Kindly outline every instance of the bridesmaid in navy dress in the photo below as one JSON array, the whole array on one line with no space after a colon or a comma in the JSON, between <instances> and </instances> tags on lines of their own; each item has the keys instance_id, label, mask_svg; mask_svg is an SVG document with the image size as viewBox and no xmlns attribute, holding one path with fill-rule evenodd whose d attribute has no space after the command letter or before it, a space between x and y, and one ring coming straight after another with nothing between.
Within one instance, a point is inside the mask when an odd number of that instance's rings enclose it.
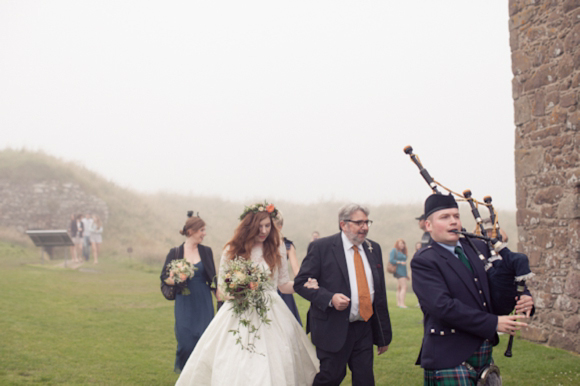
<instances>
[{"instance_id":1,"label":"bridesmaid in navy dress","mask_svg":"<svg viewBox=\"0 0 580 386\"><path fill-rule=\"evenodd\" d=\"M168 263L175 259L185 259L197 268L194 277L178 285L174 308L175 320L175 333L177 341L177 347L174 371L180 373L201 336L214 317L214 308L211 294L217 286L215 265L211 248L201 245L206 234L205 221L189 212L189 217L180 233L187 238L181 246L171 249L167 256L161 275L161 279L171 286L176 284L169 278L166 268ZM183 291L186 287L190 291Z\"/></svg>"},{"instance_id":2,"label":"bridesmaid in navy dress","mask_svg":"<svg viewBox=\"0 0 580 386\"><path fill-rule=\"evenodd\" d=\"M299 266L297 260L295 247L292 241L289 240L285 237L283 237L283 241L285 245L287 253L287 260L290 262L293 273L295 277L299 270ZM299 324L302 326L301 318L294 299L293 294L283 294L278 289L278 293L282 298L296 318ZM283 221L284 222L281 211L278 209L278 214L275 220L275 224L277 228L282 236Z\"/></svg>"}]
</instances>

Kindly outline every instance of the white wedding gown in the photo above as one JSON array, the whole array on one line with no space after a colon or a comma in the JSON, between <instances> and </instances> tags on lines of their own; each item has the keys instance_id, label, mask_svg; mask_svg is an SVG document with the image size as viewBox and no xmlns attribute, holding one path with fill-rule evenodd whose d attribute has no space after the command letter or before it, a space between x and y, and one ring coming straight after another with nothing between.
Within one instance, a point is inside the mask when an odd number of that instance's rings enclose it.
<instances>
[{"instance_id":1,"label":"white wedding gown","mask_svg":"<svg viewBox=\"0 0 580 386\"><path fill-rule=\"evenodd\" d=\"M319 370L319 364L314 347L298 322L285 303L276 291L276 287L289 281L285 247L283 243L280 251L283 255L281 267L275 270L271 278L273 290L268 291L271 298L268 314L271 324L263 324L258 331L259 338L254 341L255 353L249 352L236 343L236 337L228 331L238 329L238 319L231 310L231 304L226 301L202 335L175 385L193 385L256 386L311 385L315 376ZM252 250L251 256L252 262L267 265L263 259L261 246ZM224 284L222 276L228 260L222 254L218 284L221 288ZM259 325L259 318L253 313L252 322L255 326ZM247 338L247 329L240 325L241 336Z\"/></svg>"}]
</instances>

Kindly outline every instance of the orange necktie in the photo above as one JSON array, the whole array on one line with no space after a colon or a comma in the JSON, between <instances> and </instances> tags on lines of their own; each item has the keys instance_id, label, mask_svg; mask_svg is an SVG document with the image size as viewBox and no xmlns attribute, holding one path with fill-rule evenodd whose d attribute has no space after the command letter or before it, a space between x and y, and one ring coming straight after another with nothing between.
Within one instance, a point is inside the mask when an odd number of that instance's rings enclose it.
<instances>
[{"instance_id":1,"label":"orange necktie","mask_svg":"<svg viewBox=\"0 0 580 386\"><path fill-rule=\"evenodd\" d=\"M373 314L372 304L371 299L369 288L362 259L357 246L353 246L354 252L354 260L357 284L359 300L359 311L360 315L364 320L365 322L369 320Z\"/></svg>"}]
</instances>

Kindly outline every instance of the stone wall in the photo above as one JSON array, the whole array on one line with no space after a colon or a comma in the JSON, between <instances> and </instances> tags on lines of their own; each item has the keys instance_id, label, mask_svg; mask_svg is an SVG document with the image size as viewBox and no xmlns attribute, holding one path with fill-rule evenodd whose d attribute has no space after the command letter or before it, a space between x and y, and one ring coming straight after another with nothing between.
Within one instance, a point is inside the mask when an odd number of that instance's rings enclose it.
<instances>
[{"instance_id":1,"label":"stone wall","mask_svg":"<svg viewBox=\"0 0 580 386\"><path fill-rule=\"evenodd\" d=\"M0 179L0 227L15 229L23 233L27 230L44 229L68 229L70 221L71 214L82 214L86 213L97 214L105 225L109 216L109 212L107 204L99 198L88 194L77 184L54 181L47 181L32 183L16 183Z\"/></svg>"},{"instance_id":2,"label":"stone wall","mask_svg":"<svg viewBox=\"0 0 580 386\"><path fill-rule=\"evenodd\" d=\"M578 108L580 89L580 0L509 0L510 43L512 52L513 92L515 112L515 160L518 234L519 238L518 249L528 255L536 278L528 283L535 297L537 312L530 327L523 332L524 338L580 353L580 318L579 314L580 292L580 165L579 157L580 137L580 112Z\"/></svg>"}]
</instances>

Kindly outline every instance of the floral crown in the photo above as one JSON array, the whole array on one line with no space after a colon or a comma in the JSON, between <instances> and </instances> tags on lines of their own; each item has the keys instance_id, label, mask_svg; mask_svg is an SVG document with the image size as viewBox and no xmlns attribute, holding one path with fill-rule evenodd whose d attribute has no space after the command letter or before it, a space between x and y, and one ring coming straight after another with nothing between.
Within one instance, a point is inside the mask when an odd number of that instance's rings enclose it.
<instances>
[{"instance_id":1,"label":"floral crown","mask_svg":"<svg viewBox=\"0 0 580 386\"><path fill-rule=\"evenodd\" d=\"M265 212L269 213L271 218L275 219L278 215L278 210L273 204L269 204L265 201L262 203L257 203L250 206L245 206L243 213L240 215L239 219L242 220L248 213L253 212L251 213Z\"/></svg>"}]
</instances>

